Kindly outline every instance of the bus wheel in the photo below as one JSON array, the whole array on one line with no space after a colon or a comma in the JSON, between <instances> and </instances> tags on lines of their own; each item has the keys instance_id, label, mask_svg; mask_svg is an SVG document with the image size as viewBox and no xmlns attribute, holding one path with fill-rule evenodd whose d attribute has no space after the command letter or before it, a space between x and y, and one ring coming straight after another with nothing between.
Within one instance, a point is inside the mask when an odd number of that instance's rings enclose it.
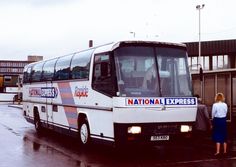
<instances>
[{"instance_id":1,"label":"bus wheel","mask_svg":"<svg viewBox=\"0 0 236 167\"><path fill-rule=\"evenodd\" d=\"M88 122L86 119L82 119L81 121L80 119L79 126L78 132L80 133L78 135L80 144L83 145L88 145L88 144L90 140L90 134Z\"/></svg>"},{"instance_id":2,"label":"bus wheel","mask_svg":"<svg viewBox=\"0 0 236 167\"><path fill-rule=\"evenodd\" d=\"M36 112L34 118L34 122L35 128L38 134L39 133L42 131L42 128L39 115L38 112Z\"/></svg>"}]
</instances>

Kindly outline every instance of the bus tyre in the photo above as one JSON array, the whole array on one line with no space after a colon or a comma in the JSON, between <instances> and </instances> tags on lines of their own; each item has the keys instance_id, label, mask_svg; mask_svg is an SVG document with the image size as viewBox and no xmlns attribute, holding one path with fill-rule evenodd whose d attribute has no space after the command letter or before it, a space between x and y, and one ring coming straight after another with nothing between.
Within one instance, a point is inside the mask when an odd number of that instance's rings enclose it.
<instances>
[{"instance_id":1,"label":"bus tyre","mask_svg":"<svg viewBox=\"0 0 236 167\"><path fill-rule=\"evenodd\" d=\"M90 138L90 134L88 122L86 119L82 119L79 123L78 134L79 142L80 144L85 146L89 144Z\"/></svg>"},{"instance_id":2,"label":"bus tyre","mask_svg":"<svg viewBox=\"0 0 236 167\"><path fill-rule=\"evenodd\" d=\"M35 115L34 122L35 128L38 134L39 133L42 131L42 128L39 115L37 112Z\"/></svg>"}]
</instances>

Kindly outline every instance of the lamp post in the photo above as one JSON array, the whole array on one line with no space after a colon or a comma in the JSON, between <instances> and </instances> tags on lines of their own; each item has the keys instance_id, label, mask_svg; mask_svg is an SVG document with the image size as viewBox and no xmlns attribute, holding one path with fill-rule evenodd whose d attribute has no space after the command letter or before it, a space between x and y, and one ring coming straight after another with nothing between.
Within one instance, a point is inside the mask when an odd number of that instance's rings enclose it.
<instances>
[{"instance_id":1,"label":"lamp post","mask_svg":"<svg viewBox=\"0 0 236 167\"><path fill-rule=\"evenodd\" d=\"M201 9L203 9L205 5L206 4L201 4L203 5L197 5L196 8L199 12L199 60L200 68L202 68L201 55L201 20L200 13Z\"/></svg>"},{"instance_id":2,"label":"lamp post","mask_svg":"<svg viewBox=\"0 0 236 167\"><path fill-rule=\"evenodd\" d=\"M199 47L198 64L200 64L200 67L199 71L201 86L200 84L201 88L200 93L201 95L199 96L203 97L203 81L202 83L203 79L203 71L201 57L201 20L200 13L201 9L203 9L205 5L206 4L201 4L203 5L197 5L196 8L199 12Z\"/></svg>"}]
</instances>

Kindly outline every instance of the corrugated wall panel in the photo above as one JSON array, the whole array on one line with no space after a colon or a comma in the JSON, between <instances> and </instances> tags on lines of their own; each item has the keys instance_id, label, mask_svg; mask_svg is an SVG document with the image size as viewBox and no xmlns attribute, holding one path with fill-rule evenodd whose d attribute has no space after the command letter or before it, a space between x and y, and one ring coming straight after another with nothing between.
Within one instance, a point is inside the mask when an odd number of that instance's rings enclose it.
<instances>
[{"instance_id":1,"label":"corrugated wall panel","mask_svg":"<svg viewBox=\"0 0 236 167\"><path fill-rule=\"evenodd\" d=\"M201 55L207 55L205 56L212 55L224 55L234 53L236 53L236 40L220 40L218 41L202 41L201 44ZM185 43L187 47L188 52L190 57L193 56L197 56L198 54L198 42L187 42L189 43Z\"/></svg>"}]
</instances>

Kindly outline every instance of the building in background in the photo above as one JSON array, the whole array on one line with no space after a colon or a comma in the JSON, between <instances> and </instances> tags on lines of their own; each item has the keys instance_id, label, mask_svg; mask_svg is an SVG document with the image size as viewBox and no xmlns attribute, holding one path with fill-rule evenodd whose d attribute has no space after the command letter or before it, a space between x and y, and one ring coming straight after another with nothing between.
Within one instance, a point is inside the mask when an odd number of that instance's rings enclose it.
<instances>
[{"instance_id":1,"label":"building in background","mask_svg":"<svg viewBox=\"0 0 236 167\"><path fill-rule=\"evenodd\" d=\"M20 79L21 80L23 73L24 66L30 63L38 61L43 60L43 56L38 56L30 55L27 60L23 61L4 60L0 60L0 93L15 93L19 91L19 87L18 83L21 83Z\"/></svg>"},{"instance_id":2,"label":"building in background","mask_svg":"<svg viewBox=\"0 0 236 167\"><path fill-rule=\"evenodd\" d=\"M194 42L186 43L189 56L189 67L192 74L193 86L193 90L195 94L199 94L203 100L204 103L208 106L208 110L211 111L211 107L214 102L215 93L220 92L224 93L226 99L225 99L229 109L228 120L231 121L236 118L236 40L219 40L217 41L205 41L201 42L201 56L199 61L198 52L198 42ZM203 69L203 73L202 82L200 81L199 72L200 63Z\"/></svg>"}]
</instances>

